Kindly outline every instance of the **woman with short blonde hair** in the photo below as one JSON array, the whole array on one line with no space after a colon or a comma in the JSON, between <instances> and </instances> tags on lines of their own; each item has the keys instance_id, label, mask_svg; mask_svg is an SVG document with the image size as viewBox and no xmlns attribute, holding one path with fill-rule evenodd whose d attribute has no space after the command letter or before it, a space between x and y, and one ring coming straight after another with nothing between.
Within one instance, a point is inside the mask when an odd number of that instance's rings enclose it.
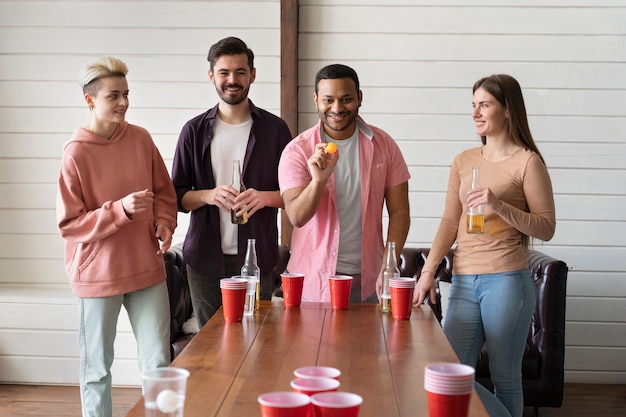
<instances>
[{"instance_id":1,"label":"woman with short blonde hair","mask_svg":"<svg viewBox=\"0 0 626 417\"><path fill-rule=\"evenodd\" d=\"M117 58L105 57L88 62L79 72L79 81L87 104L91 111L91 118L87 126L76 129L64 148L57 189L57 221L60 232L65 241L65 265L72 291L77 296L79 312L80 390L83 416L111 417L112 413L111 384L111 369L118 316L122 305L126 309L137 341L140 368L144 370L168 365L170 361L170 317L165 268L162 254L169 248L176 225L177 207L175 192L165 165L147 130L124 121L129 102L126 65Z\"/></svg>"}]
</instances>

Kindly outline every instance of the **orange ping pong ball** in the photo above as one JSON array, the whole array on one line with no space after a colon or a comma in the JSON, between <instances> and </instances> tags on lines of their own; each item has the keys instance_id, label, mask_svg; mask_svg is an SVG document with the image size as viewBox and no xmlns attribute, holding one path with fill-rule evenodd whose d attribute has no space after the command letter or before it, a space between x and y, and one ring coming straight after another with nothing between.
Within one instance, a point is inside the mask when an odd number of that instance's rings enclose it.
<instances>
[{"instance_id":1,"label":"orange ping pong ball","mask_svg":"<svg viewBox=\"0 0 626 417\"><path fill-rule=\"evenodd\" d=\"M333 154L337 152L337 148L336 144L332 142L327 144L325 149L327 154Z\"/></svg>"}]
</instances>

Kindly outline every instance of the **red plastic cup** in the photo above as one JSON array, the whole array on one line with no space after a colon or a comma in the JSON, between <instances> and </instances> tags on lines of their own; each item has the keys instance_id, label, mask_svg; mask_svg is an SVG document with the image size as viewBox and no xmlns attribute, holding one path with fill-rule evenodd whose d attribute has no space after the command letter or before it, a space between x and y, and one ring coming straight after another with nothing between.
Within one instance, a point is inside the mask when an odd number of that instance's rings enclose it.
<instances>
[{"instance_id":1,"label":"red plastic cup","mask_svg":"<svg viewBox=\"0 0 626 417\"><path fill-rule=\"evenodd\" d=\"M346 310L349 304L351 287L353 277L345 275L337 275L329 277L329 281L331 305L331 310Z\"/></svg>"},{"instance_id":2,"label":"red plastic cup","mask_svg":"<svg viewBox=\"0 0 626 417\"><path fill-rule=\"evenodd\" d=\"M425 377L424 379L425 383L437 382L442 383L449 383L453 384L462 383L466 384L467 391L472 393L475 374L475 369L471 366L458 363L448 362L441 362L426 365L424 373Z\"/></svg>"},{"instance_id":3,"label":"red plastic cup","mask_svg":"<svg viewBox=\"0 0 626 417\"><path fill-rule=\"evenodd\" d=\"M290 384L294 392L299 392L310 396L317 393L324 392L330 392L337 391L341 383L336 379L324 377L310 377L308 378L298 378L291 381Z\"/></svg>"},{"instance_id":4,"label":"red plastic cup","mask_svg":"<svg viewBox=\"0 0 626 417\"><path fill-rule=\"evenodd\" d=\"M400 320L407 320L411 317L413 296L415 284L415 280L411 278L392 278L389 283L391 296L391 310L393 319Z\"/></svg>"},{"instance_id":5,"label":"red plastic cup","mask_svg":"<svg viewBox=\"0 0 626 417\"><path fill-rule=\"evenodd\" d=\"M309 378L298 378L291 381L290 385L293 391L305 394L311 396L318 393L325 392L335 392L341 383L336 379L324 377L311 377ZM307 417L315 417L313 406L311 404L307 413Z\"/></svg>"},{"instance_id":6,"label":"red plastic cup","mask_svg":"<svg viewBox=\"0 0 626 417\"><path fill-rule=\"evenodd\" d=\"M451 416L460 417L465 417L468 415L469 405L471 394L458 394L454 395L450 394L442 394L426 391L427 395L429 417L447 417Z\"/></svg>"},{"instance_id":7,"label":"red plastic cup","mask_svg":"<svg viewBox=\"0 0 626 417\"><path fill-rule=\"evenodd\" d=\"M297 368L294 372L294 375L298 378L323 377L339 379L341 372L339 369L331 367L325 366L308 366L306 367Z\"/></svg>"},{"instance_id":8,"label":"red plastic cup","mask_svg":"<svg viewBox=\"0 0 626 417\"><path fill-rule=\"evenodd\" d=\"M471 394L474 388L474 381L475 371L473 367L457 363L438 363L425 366L424 381L424 387L427 393L429 413L429 417L435 417L456 416L463 417L467 416Z\"/></svg>"},{"instance_id":9,"label":"red plastic cup","mask_svg":"<svg viewBox=\"0 0 626 417\"><path fill-rule=\"evenodd\" d=\"M311 401L313 405L314 412L316 417L358 417L360 407L363 401L362 397L356 394L345 392L327 392L325 393L319 393L311 396Z\"/></svg>"},{"instance_id":10,"label":"red plastic cup","mask_svg":"<svg viewBox=\"0 0 626 417\"><path fill-rule=\"evenodd\" d=\"M234 323L241 322L243 318L247 285L247 279L228 278L220 280L220 282L224 319L226 323Z\"/></svg>"},{"instance_id":11,"label":"red plastic cup","mask_svg":"<svg viewBox=\"0 0 626 417\"><path fill-rule=\"evenodd\" d=\"M298 273L282 273L281 277L283 292L283 296L284 306L287 308L295 308L300 307L302 295L304 279L305 275Z\"/></svg>"},{"instance_id":12,"label":"red plastic cup","mask_svg":"<svg viewBox=\"0 0 626 417\"><path fill-rule=\"evenodd\" d=\"M262 417L306 417L310 407L310 397L304 394L291 392L282 392L273 392L260 395L257 399L260 405Z\"/></svg>"}]
</instances>

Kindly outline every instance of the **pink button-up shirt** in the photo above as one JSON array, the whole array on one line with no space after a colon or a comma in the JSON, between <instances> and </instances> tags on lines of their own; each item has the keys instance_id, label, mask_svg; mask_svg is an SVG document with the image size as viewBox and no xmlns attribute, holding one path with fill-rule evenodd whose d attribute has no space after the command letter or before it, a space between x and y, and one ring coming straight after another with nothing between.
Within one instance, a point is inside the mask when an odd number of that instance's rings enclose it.
<instances>
[{"instance_id":1,"label":"pink button-up shirt","mask_svg":"<svg viewBox=\"0 0 626 417\"><path fill-rule=\"evenodd\" d=\"M362 220L361 296L363 300L374 294L376 281L381 265L384 248L382 233L382 217L386 189L407 182L410 176L407 166L396 142L384 131L374 126L368 125L359 117L357 124L359 131L359 142ZM303 227L295 227L292 235L290 260L287 267L289 272L305 273L303 301L318 302L326 302L330 300L328 277L335 274L338 254L340 227L336 201L337 195L335 177L333 173L328 179L315 215ZM306 187L312 179L306 160L314 153L316 144L321 142L321 131L322 127L321 123L303 132L291 141L283 151L279 165L279 181L281 194L292 188Z\"/></svg>"}]
</instances>

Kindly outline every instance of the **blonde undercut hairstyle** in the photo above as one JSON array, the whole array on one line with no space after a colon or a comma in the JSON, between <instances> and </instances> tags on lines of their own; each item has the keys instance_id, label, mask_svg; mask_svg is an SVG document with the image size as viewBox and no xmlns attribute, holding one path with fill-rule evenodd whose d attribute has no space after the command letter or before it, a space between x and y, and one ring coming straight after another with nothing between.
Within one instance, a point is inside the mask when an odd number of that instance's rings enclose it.
<instances>
[{"instance_id":1,"label":"blonde undercut hairstyle","mask_svg":"<svg viewBox=\"0 0 626 417\"><path fill-rule=\"evenodd\" d=\"M104 77L127 77L128 69L125 63L117 58L107 56L92 60L85 64L81 70L80 69L78 80L84 94L88 94L95 95L98 90L98 80Z\"/></svg>"}]
</instances>

